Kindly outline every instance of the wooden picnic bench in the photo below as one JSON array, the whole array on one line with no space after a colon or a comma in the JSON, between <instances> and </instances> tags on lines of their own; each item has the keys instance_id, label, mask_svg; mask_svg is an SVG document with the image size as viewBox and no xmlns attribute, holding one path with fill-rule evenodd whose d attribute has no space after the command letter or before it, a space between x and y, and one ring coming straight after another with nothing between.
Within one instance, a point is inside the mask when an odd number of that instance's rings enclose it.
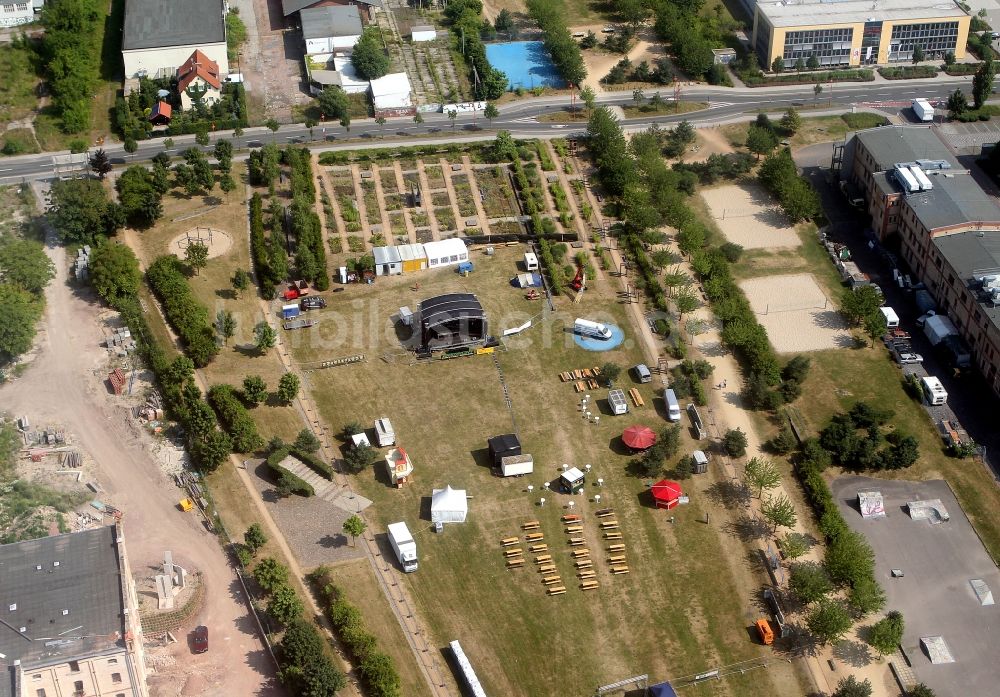
<instances>
[{"instance_id":1,"label":"wooden picnic bench","mask_svg":"<svg viewBox=\"0 0 1000 697\"><path fill-rule=\"evenodd\" d=\"M617 529L619 525L617 521L610 521L606 522L602 522L601 527L603 531L607 531Z\"/></svg>"},{"instance_id":2,"label":"wooden picnic bench","mask_svg":"<svg viewBox=\"0 0 1000 697\"><path fill-rule=\"evenodd\" d=\"M572 546L578 546L586 544L585 538L571 538L568 543Z\"/></svg>"},{"instance_id":3,"label":"wooden picnic bench","mask_svg":"<svg viewBox=\"0 0 1000 697\"><path fill-rule=\"evenodd\" d=\"M560 378L563 382L570 382L573 378L572 373L565 371L558 374Z\"/></svg>"},{"instance_id":4,"label":"wooden picnic bench","mask_svg":"<svg viewBox=\"0 0 1000 697\"><path fill-rule=\"evenodd\" d=\"M593 561L588 559L582 559L574 562L577 569L583 568L587 568L593 565Z\"/></svg>"},{"instance_id":5,"label":"wooden picnic bench","mask_svg":"<svg viewBox=\"0 0 1000 697\"><path fill-rule=\"evenodd\" d=\"M593 578L597 573L592 569L585 569L577 573L578 578L584 579L589 578Z\"/></svg>"},{"instance_id":6,"label":"wooden picnic bench","mask_svg":"<svg viewBox=\"0 0 1000 697\"><path fill-rule=\"evenodd\" d=\"M596 516L600 518L606 517L613 514L613 509L611 508L599 509L601 510L596 511Z\"/></svg>"},{"instance_id":7,"label":"wooden picnic bench","mask_svg":"<svg viewBox=\"0 0 1000 697\"><path fill-rule=\"evenodd\" d=\"M578 522L582 520L582 516L579 514L566 514L561 517L561 521L564 523L569 523Z\"/></svg>"},{"instance_id":8,"label":"wooden picnic bench","mask_svg":"<svg viewBox=\"0 0 1000 697\"><path fill-rule=\"evenodd\" d=\"M534 521L529 521L522 524L522 530L526 531L531 530L537 530L540 526L540 522L536 520Z\"/></svg>"},{"instance_id":9,"label":"wooden picnic bench","mask_svg":"<svg viewBox=\"0 0 1000 697\"><path fill-rule=\"evenodd\" d=\"M511 548L513 549L504 550L505 557L513 557L522 555L523 553L521 548Z\"/></svg>"},{"instance_id":10,"label":"wooden picnic bench","mask_svg":"<svg viewBox=\"0 0 1000 697\"><path fill-rule=\"evenodd\" d=\"M586 369L582 369L582 373L583 377L589 379L594 377L592 369L584 368Z\"/></svg>"},{"instance_id":11,"label":"wooden picnic bench","mask_svg":"<svg viewBox=\"0 0 1000 697\"><path fill-rule=\"evenodd\" d=\"M612 544L608 546L608 552L619 552L625 550L625 544Z\"/></svg>"},{"instance_id":12,"label":"wooden picnic bench","mask_svg":"<svg viewBox=\"0 0 1000 697\"><path fill-rule=\"evenodd\" d=\"M590 590L595 589L599 587L598 581L592 579L584 581L580 585L581 590Z\"/></svg>"},{"instance_id":13,"label":"wooden picnic bench","mask_svg":"<svg viewBox=\"0 0 1000 697\"><path fill-rule=\"evenodd\" d=\"M583 378L583 371L580 369L576 369L573 371L573 375L576 380L579 380Z\"/></svg>"},{"instance_id":14,"label":"wooden picnic bench","mask_svg":"<svg viewBox=\"0 0 1000 697\"><path fill-rule=\"evenodd\" d=\"M555 564L543 564L537 569L541 573L548 573L556 570Z\"/></svg>"},{"instance_id":15,"label":"wooden picnic bench","mask_svg":"<svg viewBox=\"0 0 1000 697\"><path fill-rule=\"evenodd\" d=\"M588 381L587 379L587 384L588 388L592 390L596 390L599 389L599 383L594 379L589 379Z\"/></svg>"},{"instance_id":16,"label":"wooden picnic bench","mask_svg":"<svg viewBox=\"0 0 1000 697\"><path fill-rule=\"evenodd\" d=\"M543 544L530 545L529 550L532 553L536 553L543 552L547 551L548 545L543 543Z\"/></svg>"},{"instance_id":17,"label":"wooden picnic bench","mask_svg":"<svg viewBox=\"0 0 1000 697\"><path fill-rule=\"evenodd\" d=\"M609 556L608 561L613 564L620 562L624 562L626 559L626 555L622 554L620 555L615 555Z\"/></svg>"},{"instance_id":18,"label":"wooden picnic bench","mask_svg":"<svg viewBox=\"0 0 1000 697\"><path fill-rule=\"evenodd\" d=\"M581 549L579 550L574 550L571 552L571 556L576 559L584 558L590 556L590 552L586 549Z\"/></svg>"},{"instance_id":19,"label":"wooden picnic bench","mask_svg":"<svg viewBox=\"0 0 1000 697\"><path fill-rule=\"evenodd\" d=\"M570 525L566 527L565 532L568 534L579 532L583 530L583 526L578 524L573 524L575 525Z\"/></svg>"},{"instance_id":20,"label":"wooden picnic bench","mask_svg":"<svg viewBox=\"0 0 1000 697\"><path fill-rule=\"evenodd\" d=\"M592 371L594 375L600 377L601 373L600 367L596 366L592 368Z\"/></svg>"},{"instance_id":21,"label":"wooden picnic bench","mask_svg":"<svg viewBox=\"0 0 1000 697\"><path fill-rule=\"evenodd\" d=\"M583 392L587 389L585 383L582 381L577 381L574 386L577 393Z\"/></svg>"},{"instance_id":22,"label":"wooden picnic bench","mask_svg":"<svg viewBox=\"0 0 1000 697\"><path fill-rule=\"evenodd\" d=\"M616 566L611 566L611 574L625 574L629 573L629 567L626 565L620 565Z\"/></svg>"},{"instance_id":23,"label":"wooden picnic bench","mask_svg":"<svg viewBox=\"0 0 1000 697\"><path fill-rule=\"evenodd\" d=\"M618 540L622 539L622 532L611 531L613 532L605 532L603 536L605 539L614 540Z\"/></svg>"},{"instance_id":24,"label":"wooden picnic bench","mask_svg":"<svg viewBox=\"0 0 1000 697\"><path fill-rule=\"evenodd\" d=\"M535 557L535 563L542 563L551 561L551 554L544 554Z\"/></svg>"},{"instance_id":25,"label":"wooden picnic bench","mask_svg":"<svg viewBox=\"0 0 1000 697\"><path fill-rule=\"evenodd\" d=\"M533 533L525 534L525 540L528 542L536 542L544 539L544 533L538 532Z\"/></svg>"},{"instance_id":26,"label":"wooden picnic bench","mask_svg":"<svg viewBox=\"0 0 1000 697\"><path fill-rule=\"evenodd\" d=\"M548 595L553 596L567 593L565 587L561 586L556 586L548 588Z\"/></svg>"},{"instance_id":27,"label":"wooden picnic bench","mask_svg":"<svg viewBox=\"0 0 1000 697\"><path fill-rule=\"evenodd\" d=\"M519 557L521 558L509 559L507 561L507 568L512 568L519 567L525 563L524 557Z\"/></svg>"},{"instance_id":28,"label":"wooden picnic bench","mask_svg":"<svg viewBox=\"0 0 1000 697\"><path fill-rule=\"evenodd\" d=\"M644 402L637 388L629 388L629 394L636 407L644 406Z\"/></svg>"},{"instance_id":29,"label":"wooden picnic bench","mask_svg":"<svg viewBox=\"0 0 1000 697\"><path fill-rule=\"evenodd\" d=\"M518 537L509 537L501 539L500 544L505 547L507 547L518 543L519 539Z\"/></svg>"},{"instance_id":30,"label":"wooden picnic bench","mask_svg":"<svg viewBox=\"0 0 1000 697\"><path fill-rule=\"evenodd\" d=\"M547 577L542 580L543 584L549 586L562 583L561 577L557 575Z\"/></svg>"}]
</instances>

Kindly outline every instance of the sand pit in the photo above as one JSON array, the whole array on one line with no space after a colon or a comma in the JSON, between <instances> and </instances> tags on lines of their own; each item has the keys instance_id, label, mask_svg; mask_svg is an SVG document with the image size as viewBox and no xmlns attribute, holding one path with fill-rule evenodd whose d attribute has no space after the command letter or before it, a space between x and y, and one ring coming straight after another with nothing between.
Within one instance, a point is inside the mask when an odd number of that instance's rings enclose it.
<instances>
[{"instance_id":1,"label":"sand pit","mask_svg":"<svg viewBox=\"0 0 1000 697\"><path fill-rule=\"evenodd\" d=\"M800 246L801 242L793 226L767 192L755 185L728 185L704 190L701 194L718 226L728 241L741 245L745 249L766 249L793 248Z\"/></svg>"},{"instance_id":2,"label":"sand pit","mask_svg":"<svg viewBox=\"0 0 1000 697\"><path fill-rule=\"evenodd\" d=\"M171 252L183 258L189 244L200 243L208 247L208 259L215 258L226 254L232 246L232 237L224 231L215 228L203 227L194 227L173 239L169 248Z\"/></svg>"},{"instance_id":3,"label":"sand pit","mask_svg":"<svg viewBox=\"0 0 1000 697\"><path fill-rule=\"evenodd\" d=\"M760 323L766 330L772 345L777 353L789 353L851 347L854 341L843 318L823 292L811 274L768 276L748 279L739 283Z\"/></svg>"}]
</instances>

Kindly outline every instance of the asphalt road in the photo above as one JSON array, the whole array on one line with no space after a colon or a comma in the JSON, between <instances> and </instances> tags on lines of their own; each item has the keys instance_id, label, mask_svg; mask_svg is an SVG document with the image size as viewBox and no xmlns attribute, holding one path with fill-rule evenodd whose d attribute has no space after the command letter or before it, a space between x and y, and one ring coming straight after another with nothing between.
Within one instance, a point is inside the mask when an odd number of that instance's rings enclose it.
<instances>
[{"instance_id":1,"label":"asphalt road","mask_svg":"<svg viewBox=\"0 0 1000 697\"><path fill-rule=\"evenodd\" d=\"M331 123L310 129L301 124L288 124L273 132L264 127L246 128L238 144L242 147L258 147L265 143L320 143L318 151L356 149L370 138L374 147L399 147L409 138L438 138L450 141L485 139L502 128L521 138L554 138L582 132L585 127L583 119L577 125L538 121L540 116L569 108L569 97L559 96L532 99L503 106L499 117L491 123L480 114L459 113L453 123L445 114L425 114L424 123L416 124L408 117L389 120L382 128L371 119L354 122L348 130ZM856 83L825 84L823 93L816 100L812 84L773 88L714 88L703 86L682 90L682 101L709 103L708 109L684 114L666 113L622 121L625 129L642 129L654 123L667 124L685 120L700 126L739 120L742 115L760 110L780 111L792 106L847 107L853 105L907 102L916 97L944 98L957 87L972 84L967 77L947 80ZM0 184L53 176L52 153L0 159ZM164 149L162 138L139 142L137 151L129 156L119 142L103 147L116 164L146 161ZM625 105L633 103L631 92L602 95L598 102L604 105ZM193 135L175 136L173 153L195 146ZM231 130L212 133L211 139L234 139ZM673 98L668 88L663 96ZM647 98L654 90L646 90Z\"/></svg>"}]
</instances>

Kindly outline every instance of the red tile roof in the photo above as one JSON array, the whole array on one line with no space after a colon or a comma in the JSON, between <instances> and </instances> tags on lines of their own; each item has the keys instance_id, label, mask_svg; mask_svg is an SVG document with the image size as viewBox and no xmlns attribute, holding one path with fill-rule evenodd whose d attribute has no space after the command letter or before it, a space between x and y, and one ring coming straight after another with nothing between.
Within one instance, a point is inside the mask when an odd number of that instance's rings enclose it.
<instances>
[{"instance_id":1,"label":"red tile roof","mask_svg":"<svg viewBox=\"0 0 1000 697\"><path fill-rule=\"evenodd\" d=\"M221 81L219 77L219 67L217 63L209 58L199 50L195 50L187 60L178 70L178 90L182 92L187 89L197 76L217 90L221 88Z\"/></svg>"},{"instance_id":2,"label":"red tile roof","mask_svg":"<svg viewBox=\"0 0 1000 697\"><path fill-rule=\"evenodd\" d=\"M172 118L172 106L167 102L163 101L159 101L154 105L149 118L151 121L158 117L162 117L168 119Z\"/></svg>"}]
</instances>

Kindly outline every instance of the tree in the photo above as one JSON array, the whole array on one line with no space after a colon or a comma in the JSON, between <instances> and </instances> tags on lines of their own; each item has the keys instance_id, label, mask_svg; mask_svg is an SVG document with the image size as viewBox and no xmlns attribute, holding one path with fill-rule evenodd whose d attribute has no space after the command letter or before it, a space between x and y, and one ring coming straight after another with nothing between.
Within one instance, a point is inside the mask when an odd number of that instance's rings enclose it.
<instances>
[{"instance_id":1,"label":"tree","mask_svg":"<svg viewBox=\"0 0 1000 697\"><path fill-rule=\"evenodd\" d=\"M457 110L448 110L448 117L451 122L452 130L454 130L456 123L458 113Z\"/></svg>"},{"instance_id":2,"label":"tree","mask_svg":"<svg viewBox=\"0 0 1000 697\"><path fill-rule=\"evenodd\" d=\"M304 428L299 433L293 445L297 450L308 453L315 453L321 448L321 442L309 428Z\"/></svg>"},{"instance_id":3,"label":"tree","mask_svg":"<svg viewBox=\"0 0 1000 697\"><path fill-rule=\"evenodd\" d=\"M794 135L801 127L801 117L796 109L789 107L781 119L780 124L785 131L790 135Z\"/></svg>"},{"instance_id":4,"label":"tree","mask_svg":"<svg viewBox=\"0 0 1000 697\"><path fill-rule=\"evenodd\" d=\"M383 128L386 122L385 117L381 116L376 117L375 122L379 126L380 134L380 138L384 137L383 132Z\"/></svg>"},{"instance_id":5,"label":"tree","mask_svg":"<svg viewBox=\"0 0 1000 697\"><path fill-rule=\"evenodd\" d=\"M374 450L369 445L361 444L352 446L343 451L344 460L344 464L348 471L354 473L359 473L369 466L373 461L375 454Z\"/></svg>"},{"instance_id":6,"label":"tree","mask_svg":"<svg viewBox=\"0 0 1000 697\"><path fill-rule=\"evenodd\" d=\"M280 645L281 654L283 658L280 679L288 688L290 693L310 697L335 697L336 693L344 688L347 684L345 676L333 666L326 652L325 641L310 621L298 616L288 624Z\"/></svg>"},{"instance_id":7,"label":"tree","mask_svg":"<svg viewBox=\"0 0 1000 697\"><path fill-rule=\"evenodd\" d=\"M268 540L259 523L252 523L244 533L244 542L254 555L266 544Z\"/></svg>"},{"instance_id":8,"label":"tree","mask_svg":"<svg viewBox=\"0 0 1000 697\"><path fill-rule=\"evenodd\" d=\"M316 97L321 111L325 118L335 120L340 118L349 111L350 105L348 96L344 90L336 86L328 86Z\"/></svg>"},{"instance_id":9,"label":"tree","mask_svg":"<svg viewBox=\"0 0 1000 697\"><path fill-rule=\"evenodd\" d=\"M807 625L810 631L823 643L832 643L838 641L848 630L852 624L852 620L846 608L839 602L827 600L822 600L810 613L807 618Z\"/></svg>"},{"instance_id":10,"label":"tree","mask_svg":"<svg viewBox=\"0 0 1000 697\"><path fill-rule=\"evenodd\" d=\"M223 344L228 344L228 340L234 336L237 326L236 320L232 312L221 308L217 313L216 320L216 328L219 334L223 339Z\"/></svg>"},{"instance_id":11,"label":"tree","mask_svg":"<svg viewBox=\"0 0 1000 697\"><path fill-rule=\"evenodd\" d=\"M424 123L424 119L421 113L419 111L414 114L413 118L413 122L418 125Z\"/></svg>"},{"instance_id":12,"label":"tree","mask_svg":"<svg viewBox=\"0 0 1000 697\"><path fill-rule=\"evenodd\" d=\"M300 380L296 374L289 372L282 375L279 381L276 393L277 398L283 403L288 404L292 402L298 394L300 387Z\"/></svg>"},{"instance_id":13,"label":"tree","mask_svg":"<svg viewBox=\"0 0 1000 697\"><path fill-rule=\"evenodd\" d=\"M352 540L352 546L355 546L356 537L362 536L367 527L365 521L359 516L355 514L346 519L343 524L343 529L345 533L351 536Z\"/></svg>"},{"instance_id":14,"label":"tree","mask_svg":"<svg viewBox=\"0 0 1000 697\"><path fill-rule=\"evenodd\" d=\"M499 110L493 102L487 102L484 112L484 116L490 121L491 128L493 119L498 118L500 114Z\"/></svg>"},{"instance_id":15,"label":"tree","mask_svg":"<svg viewBox=\"0 0 1000 697\"><path fill-rule=\"evenodd\" d=\"M268 118L263 124L274 134L279 130L280 126L277 120L273 118Z\"/></svg>"},{"instance_id":16,"label":"tree","mask_svg":"<svg viewBox=\"0 0 1000 697\"><path fill-rule=\"evenodd\" d=\"M774 59L771 65L771 70L775 73L779 73L783 72L785 66L783 57L779 56Z\"/></svg>"},{"instance_id":17,"label":"tree","mask_svg":"<svg viewBox=\"0 0 1000 697\"><path fill-rule=\"evenodd\" d=\"M778 496L769 496L762 501L761 508L761 513L767 521L774 526L774 532L777 532L778 527L785 527L790 528L794 527L797 522L797 517L793 503L784 495Z\"/></svg>"},{"instance_id":18,"label":"tree","mask_svg":"<svg viewBox=\"0 0 1000 697\"><path fill-rule=\"evenodd\" d=\"M674 304L680 319L686 314L692 312L700 306L700 302L690 286L683 286L673 297Z\"/></svg>"},{"instance_id":19,"label":"tree","mask_svg":"<svg viewBox=\"0 0 1000 697\"><path fill-rule=\"evenodd\" d=\"M723 438L723 448L730 457L741 457L746 454L747 440L746 434L739 428L727 430Z\"/></svg>"},{"instance_id":20,"label":"tree","mask_svg":"<svg viewBox=\"0 0 1000 697\"><path fill-rule=\"evenodd\" d=\"M268 392L267 385L263 378L257 375L247 375L242 382L243 387L242 396L245 401L253 407L265 400Z\"/></svg>"},{"instance_id":21,"label":"tree","mask_svg":"<svg viewBox=\"0 0 1000 697\"><path fill-rule=\"evenodd\" d=\"M366 80L372 80L382 77L388 73L390 66L389 58L383 49L378 28L370 27L365 29L353 49L351 60L352 64L362 78Z\"/></svg>"},{"instance_id":22,"label":"tree","mask_svg":"<svg viewBox=\"0 0 1000 697\"><path fill-rule=\"evenodd\" d=\"M975 109L980 109L991 96L995 74L995 66L991 56L987 56L977 70L973 78L972 92L974 105Z\"/></svg>"},{"instance_id":23,"label":"tree","mask_svg":"<svg viewBox=\"0 0 1000 697\"><path fill-rule=\"evenodd\" d=\"M881 314L880 310L882 298L879 292L872 286L868 285L853 289L844 289L841 300L841 312L850 323L855 326L863 325L865 319L877 313Z\"/></svg>"},{"instance_id":24,"label":"tree","mask_svg":"<svg viewBox=\"0 0 1000 697\"><path fill-rule=\"evenodd\" d=\"M138 143L133 137L129 136L125 136L123 143L123 148L131 157L137 151L138 147Z\"/></svg>"},{"instance_id":25,"label":"tree","mask_svg":"<svg viewBox=\"0 0 1000 697\"><path fill-rule=\"evenodd\" d=\"M193 457L202 471L211 472L217 469L229 456L232 452L232 441L228 435L220 430L215 429L190 440L189 445ZM211 409L203 401L198 404L205 404L205 408Z\"/></svg>"},{"instance_id":26,"label":"tree","mask_svg":"<svg viewBox=\"0 0 1000 697\"><path fill-rule=\"evenodd\" d=\"M505 130L499 130L495 138L491 149L492 153L492 159L497 162L505 162L517 160L517 146L510 132Z\"/></svg>"},{"instance_id":27,"label":"tree","mask_svg":"<svg viewBox=\"0 0 1000 697\"><path fill-rule=\"evenodd\" d=\"M963 91L958 87L949 97L947 103L948 110L951 115L956 116L963 114L968 110L968 101Z\"/></svg>"},{"instance_id":28,"label":"tree","mask_svg":"<svg viewBox=\"0 0 1000 697\"><path fill-rule=\"evenodd\" d=\"M98 175L101 180L105 179L106 175L113 170L113 166L109 158L104 149L97 149L89 159L89 164L92 171Z\"/></svg>"},{"instance_id":29,"label":"tree","mask_svg":"<svg viewBox=\"0 0 1000 697\"><path fill-rule=\"evenodd\" d=\"M754 457L744 465L744 477L747 483L751 488L756 489L758 498L762 498L764 490L769 490L777 487L780 483L781 479L781 475L770 461Z\"/></svg>"},{"instance_id":30,"label":"tree","mask_svg":"<svg viewBox=\"0 0 1000 697\"><path fill-rule=\"evenodd\" d=\"M912 60L913 64L917 64L925 60L926 56L925 51L922 45L918 44L914 46L912 54Z\"/></svg>"},{"instance_id":31,"label":"tree","mask_svg":"<svg viewBox=\"0 0 1000 697\"><path fill-rule=\"evenodd\" d=\"M209 134L207 130L203 128L200 129L195 132L195 140L196 144L202 147L207 147L210 142L210 138Z\"/></svg>"},{"instance_id":32,"label":"tree","mask_svg":"<svg viewBox=\"0 0 1000 697\"><path fill-rule=\"evenodd\" d=\"M262 354L276 345L277 335L274 329L265 321L261 321L254 327L255 345L258 351Z\"/></svg>"},{"instance_id":33,"label":"tree","mask_svg":"<svg viewBox=\"0 0 1000 697\"><path fill-rule=\"evenodd\" d=\"M833 587L825 570L819 564L812 562L796 564L792 566L789 583L790 588L801 602L805 604L810 604L824 599Z\"/></svg>"},{"instance_id":34,"label":"tree","mask_svg":"<svg viewBox=\"0 0 1000 697\"><path fill-rule=\"evenodd\" d=\"M865 679L859 682L854 675L849 675L848 677L839 681L832 697L871 697L872 693L872 685L869 679Z\"/></svg>"},{"instance_id":35,"label":"tree","mask_svg":"<svg viewBox=\"0 0 1000 697\"><path fill-rule=\"evenodd\" d=\"M887 599L885 593L879 584L871 576L865 576L854 581L848 593L848 605L860 615L867 615L881 610L885 605Z\"/></svg>"},{"instance_id":36,"label":"tree","mask_svg":"<svg viewBox=\"0 0 1000 697\"><path fill-rule=\"evenodd\" d=\"M908 693L908 697L935 697L935 692L924 683L919 683L910 688Z\"/></svg>"},{"instance_id":37,"label":"tree","mask_svg":"<svg viewBox=\"0 0 1000 697\"><path fill-rule=\"evenodd\" d=\"M803 534L790 532L778 540L778 546L783 556L787 559L795 560L808 552L810 547L808 539Z\"/></svg>"},{"instance_id":38,"label":"tree","mask_svg":"<svg viewBox=\"0 0 1000 697\"><path fill-rule=\"evenodd\" d=\"M619 377L622 371L621 366L612 362L607 362L601 366L600 370L601 376L609 386L613 384L615 380Z\"/></svg>"},{"instance_id":39,"label":"tree","mask_svg":"<svg viewBox=\"0 0 1000 697\"><path fill-rule=\"evenodd\" d=\"M287 567L272 557L264 557L253 570L252 575L260 587L266 591L271 591L279 587L287 584L289 571Z\"/></svg>"},{"instance_id":40,"label":"tree","mask_svg":"<svg viewBox=\"0 0 1000 697\"><path fill-rule=\"evenodd\" d=\"M218 163L220 170L228 173L231 169L233 153L233 146L230 140L221 139L215 142L213 153Z\"/></svg>"},{"instance_id":41,"label":"tree","mask_svg":"<svg viewBox=\"0 0 1000 697\"><path fill-rule=\"evenodd\" d=\"M232 175L227 172L222 175L219 180L220 189L225 193L228 193L236 189L236 182Z\"/></svg>"},{"instance_id":42,"label":"tree","mask_svg":"<svg viewBox=\"0 0 1000 697\"><path fill-rule=\"evenodd\" d=\"M818 98L823 91L823 87L821 83L816 83L813 88L814 96L814 105L818 100Z\"/></svg>"},{"instance_id":43,"label":"tree","mask_svg":"<svg viewBox=\"0 0 1000 697\"><path fill-rule=\"evenodd\" d=\"M818 58L815 54L809 56L807 63L807 68L811 70L816 70L820 68L820 62Z\"/></svg>"},{"instance_id":44,"label":"tree","mask_svg":"<svg viewBox=\"0 0 1000 697\"><path fill-rule=\"evenodd\" d=\"M142 278L138 260L131 248L123 244L102 244L92 251L89 266L89 276L92 284L102 299L114 306L126 298L134 297L138 294Z\"/></svg>"},{"instance_id":45,"label":"tree","mask_svg":"<svg viewBox=\"0 0 1000 697\"><path fill-rule=\"evenodd\" d=\"M147 227L153 224L163 213L161 194L156 188L152 173L140 165L133 165L124 171L116 183L120 205L124 216L129 222L138 227Z\"/></svg>"},{"instance_id":46,"label":"tree","mask_svg":"<svg viewBox=\"0 0 1000 697\"><path fill-rule=\"evenodd\" d=\"M351 123L351 117L349 113L345 113L340 119L339 123L345 130L349 132Z\"/></svg>"},{"instance_id":47,"label":"tree","mask_svg":"<svg viewBox=\"0 0 1000 697\"><path fill-rule=\"evenodd\" d=\"M594 109L596 104L596 95L594 90L589 86L585 86L580 89L579 96L589 114Z\"/></svg>"},{"instance_id":48,"label":"tree","mask_svg":"<svg viewBox=\"0 0 1000 697\"><path fill-rule=\"evenodd\" d=\"M757 156L759 162L761 154L766 154L774 150L778 143L777 137L774 132L756 125L751 125L748 130L746 140L746 146L749 151Z\"/></svg>"},{"instance_id":49,"label":"tree","mask_svg":"<svg viewBox=\"0 0 1000 697\"><path fill-rule=\"evenodd\" d=\"M0 242L0 281L14 285L31 293L40 294L55 274L54 265L45 253L41 243L28 239L19 239L9 235Z\"/></svg>"},{"instance_id":50,"label":"tree","mask_svg":"<svg viewBox=\"0 0 1000 697\"><path fill-rule=\"evenodd\" d=\"M293 588L287 585L282 585L274 590L267 606L267 613L285 626L303 614L304 606Z\"/></svg>"},{"instance_id":51,"label":"tree","mask_svg":"<svg viewBox=\"0 0 1000 697\"><path fill-rule=\"evenodd\" d=\"M35 331L35 324L42 314L42 306L36 296L11 284L0 283L0 363L7 363L31 348Z\"/></svg>"},{"instance_id":52,"label":"tree","mask_svg":"<svg viewBox=\"0 0 1000 697\"><path fill-rule=\"evenodd\" d=\"M863 327L866 334L871 339L871 345L874 346L876 341L885 334L887 327L887 321L884 315L880 312L876 312L868 315L864 318Z\"/></svg>"},{"instance_id":53,"label":"tree","mask_svg":"<svg viewBox=\"0 0 1000 697\"><path fill-rule=\"evenodd\" d=\"M185 259L191 269L195 270L196 275L200 275L200 270L207 265L209 249L206 245L200 242L193 242L187 245L185 252Z\"/></svg>"},{"instance_id":54,"label":"tree","mask_svg":"<svg viewBox=\"0 0 1000 697\"><path fill-rule=\"evenodd\" d=\"M242 297L243 293L249 288L251 281L250 275L246 270L239 268L234 273L231 279L232 286L238 297Z\"/></svg>"},{"instance_id":55,"label":"tree","mask_svg":"<svg viewBox=\"0 0 1000 697\"><path fill-rule=\"evenodd\" d=\"M797 73L801 73L805 69L806 65L804 59L800 56L795 62L794 67Z\"/></svg>"}]
</instances>

